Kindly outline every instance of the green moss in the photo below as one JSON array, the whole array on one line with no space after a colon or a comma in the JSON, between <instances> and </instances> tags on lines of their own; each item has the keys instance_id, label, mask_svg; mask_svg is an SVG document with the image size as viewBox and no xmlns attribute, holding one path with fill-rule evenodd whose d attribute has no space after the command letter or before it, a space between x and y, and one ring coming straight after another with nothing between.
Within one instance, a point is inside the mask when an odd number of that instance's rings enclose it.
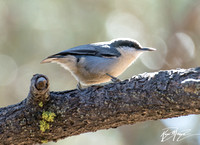
<instances>
[{"instance_id":1,"label":"green moss","mask_svg":"<svg viewBox=\"0 0 200 145\"><path fill-rule=\"evenodd\" d=\"M45 120L41 120L40 123L40 128L41 132L45 132L46 130L50 128L49 123L48 124Z\"/></svg>"},{"instance_id":2,"label":"green moss","mask_svg":"<svg viewBox=\"0 0 200 145\"><path fill-rule=\"evenodd\" d=\"M43 102L42 101L38 104L42 109L43 105Z\"/></svg>"},{"instance_id":3,"label":"green moss","mask_svg":"<svg viewBox=\"0 0 200 145\"><path fill-rule=\"evenodd\" d=\"M48 122L53 122L55 117L56 117L56 114L52 112L45 111L42 113L42 117L44 121L45 120Z\"/></svg>"}]
</instances>

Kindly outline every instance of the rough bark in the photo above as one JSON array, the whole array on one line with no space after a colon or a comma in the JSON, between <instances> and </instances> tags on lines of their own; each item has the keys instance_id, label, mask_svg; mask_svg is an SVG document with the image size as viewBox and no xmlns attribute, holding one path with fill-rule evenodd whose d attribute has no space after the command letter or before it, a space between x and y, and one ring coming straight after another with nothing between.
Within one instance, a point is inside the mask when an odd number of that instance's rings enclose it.
<instances>
[{"instance_id":1,"label":"rough bark","mask_svg":"<svg viewBox=\"0 0 200 145\"><path fill-rule=\"evenodd\" d=\"M192 69L183 69L163 71L152 73L145 73L117 83L111 83L104 86L94 86L81 90L74 90L59 92L49 92L49 82L46 76L38 74L33 76L31 82L30 91L27 98L20 103L3 108L0 108L0 144L33 144L54 141L70 136L77 135L82 133L96 131L102 129L114 128L126 124L133 124L137 122L174 117L191 114L200 114L200 68L194 68Z\"/></svg>"}]
</instances>

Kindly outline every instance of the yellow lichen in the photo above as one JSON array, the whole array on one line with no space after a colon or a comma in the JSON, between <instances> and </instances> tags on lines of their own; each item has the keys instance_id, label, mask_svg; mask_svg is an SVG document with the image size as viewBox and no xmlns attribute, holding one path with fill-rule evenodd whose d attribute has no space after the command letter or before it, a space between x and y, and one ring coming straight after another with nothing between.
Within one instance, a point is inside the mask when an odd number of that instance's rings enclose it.
<instances>
[{"instance_id":1,"label":"yellow lichen","mask_svg":"<svg viewBox=\"0 0 200 145\"><path fill-rule=\"evenodd\" d=\"M49 141L47 140L41 140L42 143L47 143Z\"/></svg>"},{"instance_id":2,"label":"yellow lichen","mask_svg":"<svg viewBox=\"0 0 200 145\"><path fill-rule=\"evenodd\" d=\"M44 121L45 120L48 122L53 122L55 117L56 117L56 114L52 112L51 112L46 111L42 113L42 117Z\"/></svg>"},{"instance_id":3,"label":"yellow lichen","mask_svg":"<svg viewBox=\"0 0 200 145\"><path fill-rule=\"evenodd\" d=\"M48 124L45 120L41 120L40 123L40 128L41 132L45 132L46 130L50 128L49 123Z\"/></svg>"},{"instance_id":4,"label":"yellow lichen","mask_svg":"<svg viewBox=\"0 0 200 145\"><path fill-rule=\"evenodd\" d=\"M43 102L42 101L38 104L42 109L43 105Z\"/></svg>"},{"instance_id":5,"label":"yellow lichen","mask_svg":"<svg viewBox=\"0 0 200 145\"><path fill-rule=\"evenodd\" d=\"M41 132L44 132L48 129L50 129L50 124L47 122L53 122L55 117L56 117L56 114L52 112L44 111L43 110L42 116L42 120L40 120L40 128Z\"/></svg>"}]
</instances>

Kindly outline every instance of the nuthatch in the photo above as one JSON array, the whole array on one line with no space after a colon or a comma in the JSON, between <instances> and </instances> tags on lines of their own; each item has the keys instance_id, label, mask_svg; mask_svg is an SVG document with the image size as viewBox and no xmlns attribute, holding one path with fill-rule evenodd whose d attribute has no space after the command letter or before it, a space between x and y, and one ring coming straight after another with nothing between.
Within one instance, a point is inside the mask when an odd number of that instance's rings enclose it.
<instances>
[{"instance_id":1,"label":"nuthatch","mask_svg":"<svg viewBox=\"0 0 200 145\"><path fill-rule=\"evenodd\" d=\"M80 90L81 85L90 85L103 83L108 82L111 80L114 81L119 79L115 78L122 73L135 61L142 52L148 51L152 51L157 50L153 48L143 47L136 41L131 39L119 38L121 39L116 39L106 42L101 42L83 45L72 48L50 56L43 60L41 63L55 63L59 64L66 69L71 72L71 74L75 77L78 82L77 86Z\"/></svg>"}]
</instances>

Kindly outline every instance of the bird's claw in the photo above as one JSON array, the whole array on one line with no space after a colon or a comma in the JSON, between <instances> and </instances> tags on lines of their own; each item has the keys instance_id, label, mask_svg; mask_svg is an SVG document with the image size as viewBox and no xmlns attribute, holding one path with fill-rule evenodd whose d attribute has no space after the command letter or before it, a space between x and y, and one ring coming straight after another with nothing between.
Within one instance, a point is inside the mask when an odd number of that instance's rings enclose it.
<instances>
[{"instance_id":1,"label":"bird's claw","mask_svg":"<svg viewBox=\"0 0 200 145\"><path fill-rule=\"evenodd\" d=\"M105 74L112 78L111 81L115 83L118 82L122 81L116 77L113 76L107 73Z\"/></svg>"}]
</instances>

